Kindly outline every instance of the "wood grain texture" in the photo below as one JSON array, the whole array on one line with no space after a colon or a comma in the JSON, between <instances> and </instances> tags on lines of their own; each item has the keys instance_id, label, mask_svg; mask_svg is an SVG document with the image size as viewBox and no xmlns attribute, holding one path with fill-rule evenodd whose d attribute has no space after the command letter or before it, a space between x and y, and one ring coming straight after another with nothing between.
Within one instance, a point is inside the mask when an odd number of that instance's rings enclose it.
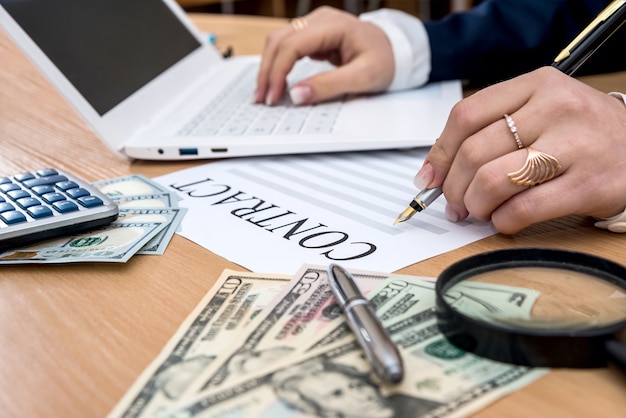
<instances>
[{"instance_id":1,"label":"wood grain texture","mask_svg":"<svg viewBox=\"0 0 626 418\"><path fill-rule=\"evenodd\" d=\"M101 417L107 414L161 349L180 324L209 289L225 268L238 269L242 268L179 236L175 236L164 255L135 257L123 265L32 265L0 267L0 403L4 417ZM91 181L133 173L153 177L207 162L156 162L128 160L108 149L4 34L0 34L0 173L5 174L47 166L57 167L74 172ZM577 416L623 417L626 410L626 378L614 368L584 371L566 370L555 371L526 388L495 403L479 413L480 417ZM626 252L626 236L596 230L588 218L571 217L534 226L514 236L496 235L459 249L402 269L401 273L436 276L452 262L476 253L503 248L535 246L581 250L623 263ZM194 19L201 29L217 33L217 48L232 46L236 55L259 53L269 32L286 24L285 20L261 17L196 15ZM585 79L602 89L626 91L626 73Z\"/></svg>"}]
</instances>

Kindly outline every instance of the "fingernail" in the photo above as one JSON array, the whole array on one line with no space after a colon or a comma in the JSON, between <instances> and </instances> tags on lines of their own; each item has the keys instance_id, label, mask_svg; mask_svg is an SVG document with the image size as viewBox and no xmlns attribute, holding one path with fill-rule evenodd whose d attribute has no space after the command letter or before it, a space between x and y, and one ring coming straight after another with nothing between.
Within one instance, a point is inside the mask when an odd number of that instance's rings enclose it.
<instances>
[{"instance_id":1,"label":"fingernail","mask_svg":"<svg viewBox=\"0 0 626 418\"><path fill-rule=\"evenodd\" d=\"M434 169L430 163L426 162L418 172L414 179L414 184L417 188L421 190L426 189L429 184L433 181L435 173Z\"/></svg>"},{"instance_id":2,"label":"fingernail","mask_svg":"<svg viewBox=\"0 0 626 418\"><path fill-rule=\"evenodd\" d=\"M304 85L299 86L295 86L289 90L289 94L292 102L296 105L307 103L311 100L312 96L312 91L311 87Z\"/></svg>"},{"instance_id":3,"label":"fingernail","mask_svg":"<svg viewBox=\"0 0 626 418\"><path fill-rule=\"evenodd\" d=\"M269 91L265 99L265 103L267 106L271 106L273 103L273 98L271 93Z\"/></svg>"},{"instance_id":4,"label":"fingernail","mask_svg":"<svg viewBox=\"0 0 626 418\"><path fill-rule=\"evenodd\" d=\"M460 219L460 215L449 206L451 205L446 205L445 210L445 214L447 219L452 222L458 222Z\"/></svg>"}]
</instances>

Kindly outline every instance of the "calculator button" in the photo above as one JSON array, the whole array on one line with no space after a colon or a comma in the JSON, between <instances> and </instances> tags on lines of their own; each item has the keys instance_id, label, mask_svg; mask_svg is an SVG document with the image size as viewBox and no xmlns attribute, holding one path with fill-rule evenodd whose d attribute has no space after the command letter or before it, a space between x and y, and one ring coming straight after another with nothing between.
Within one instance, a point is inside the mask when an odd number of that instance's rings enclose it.
<instances>
[{"instance_id":1,"label":"calculator button","mask_svg":"<svg viewBox=\"0 0 626 418\"><path fill-rule=\"evenodd\" d=\"M30 197L26 197L28 198L23 198L16 200L16 202L21 208L26 209L30 207L40 205L41 203L37 199Z\"/></svg>"},{"instance_id":2,"label":"calculator button","mask_svg":"<svg viewBox=\"0 0 626 418\"><path fill-rule=\"evenodd\" d=\"M52 205L57 211L61 213L65 213L72 212L78 210L78 206L73 202L65 200L66 201L62 201L54 202Z\"/></svg>"},{"instance_id":3,"label":"calculator button","mask_svg":"<svg viewBox=\"0 0 626 418\"><path fill-rule=\"evenodd\" d=\"M34 193L40 196L41 196L48 193L53 193L55 190L52 186L48 185L42 185L40 186L36 186L31 189Z\"/></svg>"},{"instance_id":4,"label":"calculator button","mask_svg":"<svg viewBox=\"0 0 626 418\"><path fill-rule=\"evenodd\" d=\"M15 201L16 200L32 196L27 192L23 190L19 189L20 190L15 190L8 192L7 191L7 196L10 198Z\"/></svg>"},{"instance_id":5,"label":"calculator button","mask_svg":"<svg viewBox=\"0 0 626 418\"><path fill-rule=\"evenodd\" d=\"M17 185L13 183L6 183L8 184L4 184L0 185L0 191L6 193L10 191L16 190L20 190L20 187Z\"/></svg>"},{"instance_id":6,"label":"calculator button","mask_svg":"<svg viewBox=\"0 0 626 418\"><path fill-rule=\"evenodd\" d=\"M14 224L23 222L27 221L25 215L20 212L13 210L15 211L3 212L5 213L0 213L0 219L4 221L7 224Z\"/></svg>"},{"instance_id":7,"label":"calculator button","mask_svg":"<svg viewBox=\"0 0 626 418\"><path fill-rule=\"evenodd\" d=\"M78 184L72 181L60 181L62 182L55 183L55 186L64 191L75 188L79 188Z\"/></svg>"},{"instance_id":8,"label":"calculator button","mask_svg":"<svg viewBox=\"0 0 626 418\"><path fill-rule=\"evenodd\" d=\"M60 182L67 181L67 177L60 175L51 175L53 176L48 176L31 179L24 182L24 185L30 188L40 185L44 185L48 184L49 185L54 184Z\"/></svg>"},{"instance_id":9,"label":"calculator button","mask_svg":"<svg viewBox=\"0 0 626 418\"><path fill-rule=\"evenodd\" d=\"M33 174L29 173L21 173L14 176L14 177L17 181L22 182L28 180L34 179L35 177Z\"/></svg>"},{"instance_id":10,"label":"calculator button","mask_svg":"<svg viewBox=\"0 0 626 418\"><path fill-rule=\"evenodd\" d=\"M8 203L0 203L0 213L11 211L15 210L15 208L12 204Z\"/></svg>"},{"instance_id":11,"label":"calculator button","mask_svg":"<svg viewBox=\"0 0 626 418\"><path fill-rule=\"evenodd\" d=\"M49 168L45 168L36 171L36 174L41 177L44 177L58 174L58 171L54 169Z\"/></svg>"},{"instance_id":12,"label":"calculator button","mask_svg":"<svg viewBox=\"0 0 626 418\"><path fill-rule=\"evenodd\" d=\"M88 196L89 192L86 190L82 188L75 188L67 190L66 191L67 194L74 199L78 199L79 197Z\"/></svg>"},{"instance_id":13,"label":"calculator button","mask_svg":"<svg viewBox=\"0 0 626 418\"><path fill-rule=\"evenodd\" d=\"M95 196L85 196L77 199L77 201L85 207L90 208L100 206L104 204L102 200L99 198Z\"/></svg>"},{"instance_id":14,"label":"calculator button","mask_svg":"<svg viewBox=\"0 0 626 418\"><path fill-rule=\"evenodd\" d=\"M51 204L58 201L66 200L65 196L59 193L54 192L52 193L48 193L43 195L42 198L46 203Z\"/></svg>"},{"instance_id":15,"label":"calculator button","mask_svg":"<svg viewBox=\"0 0 626 418\"><path fill-rule=\"evenodd\" d=\"M4 197L0 196L0 203L5 202L6 202L6 199Z\"/></svg>"},{"instance_id":16,"label":"calculator button","mask_svg":"<svg viewBox=\"0 0 626 418\"><path fill-rule=\"evenodd\" d=\"M10 178L6 177L0 177L0 184L12 183L10 182L12 182Z\"/></svg>"},{"instance_id":17,"label":"calculator button","mask_svg":"<svg viewBox=\"0 0 626 418\"><path fill-rule=\"evenodd\" d=\"M27 211L33 218L37 219L52 216L53 214L51 210L48 207L39 205L38 206L28 207Z\"/></svg>"}]
</instances>

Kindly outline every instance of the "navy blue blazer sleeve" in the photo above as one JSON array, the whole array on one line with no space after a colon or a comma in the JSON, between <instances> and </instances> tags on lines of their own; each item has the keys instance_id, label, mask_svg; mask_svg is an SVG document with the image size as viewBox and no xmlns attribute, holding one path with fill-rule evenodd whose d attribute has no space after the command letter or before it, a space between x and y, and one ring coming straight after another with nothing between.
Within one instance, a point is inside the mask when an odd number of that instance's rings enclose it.
<instances>
[{"instance_id":1,"label":"navy blue blazer sleeve","mask_svg":"<svg viewBox=\"0 0 626 418\"><path fill-rule=\"evenodd\" d=\"M430 81L453 79L465 79L477 85L500 81L551 63L555 56L608 4L610 0L486 0L467 12L452 14L441 20L424 22L429 38L432 55ZM624 26L606 43L601 47L581 69L578 74L615 71L626 69L626 26Z\"/></svg>"}]
</instances>

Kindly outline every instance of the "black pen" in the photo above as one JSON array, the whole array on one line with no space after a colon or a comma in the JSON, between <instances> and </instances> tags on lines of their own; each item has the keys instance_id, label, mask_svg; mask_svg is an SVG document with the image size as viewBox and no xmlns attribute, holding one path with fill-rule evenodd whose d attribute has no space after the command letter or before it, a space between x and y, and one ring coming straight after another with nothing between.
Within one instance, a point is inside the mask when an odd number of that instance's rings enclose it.
<instances>
[{"instance_id":1,"label":"black pen","mask_svg":"<svg viewBox=\"0 0 626 418\"><path fill-rule=\"evenodd\" d=\"M574 39L567 47L562 50L554 60L552 66L558 69L568 75L573 75L576 70L605 42L626 22L626 0L614 0L578 35Z\"/></svg>"},{"instance_id":2,"label":"black pen","mask_svg":"<svg viewBox=\"0 0 626 418\"><path fill-rule=\"evenodd\" d=\"M567 47L562 50L551 65L570 76L607 40L626 22L626 0L614 0L578 35L574 39ZM423 210L438 197L442 194L441 187L422 190L411 202L407 208L398 216L394 223L395 224L409 220L414 214Z\"/></svg>"},{"instance_id":3,"label":"black pen","mask_svg":"<svg viewBox=\"0 0 626 418\"><path fill-rule=\"evenodd\" d=\"M398 350L387 332L378 319L369 301L363 296L350 273L336 264L330 264L328 268L328 280L334 295L340 305L348 324L377 375L385 382L398 383L403 379L403 368L402 359Z\"/></svg>"}]
</instances>

